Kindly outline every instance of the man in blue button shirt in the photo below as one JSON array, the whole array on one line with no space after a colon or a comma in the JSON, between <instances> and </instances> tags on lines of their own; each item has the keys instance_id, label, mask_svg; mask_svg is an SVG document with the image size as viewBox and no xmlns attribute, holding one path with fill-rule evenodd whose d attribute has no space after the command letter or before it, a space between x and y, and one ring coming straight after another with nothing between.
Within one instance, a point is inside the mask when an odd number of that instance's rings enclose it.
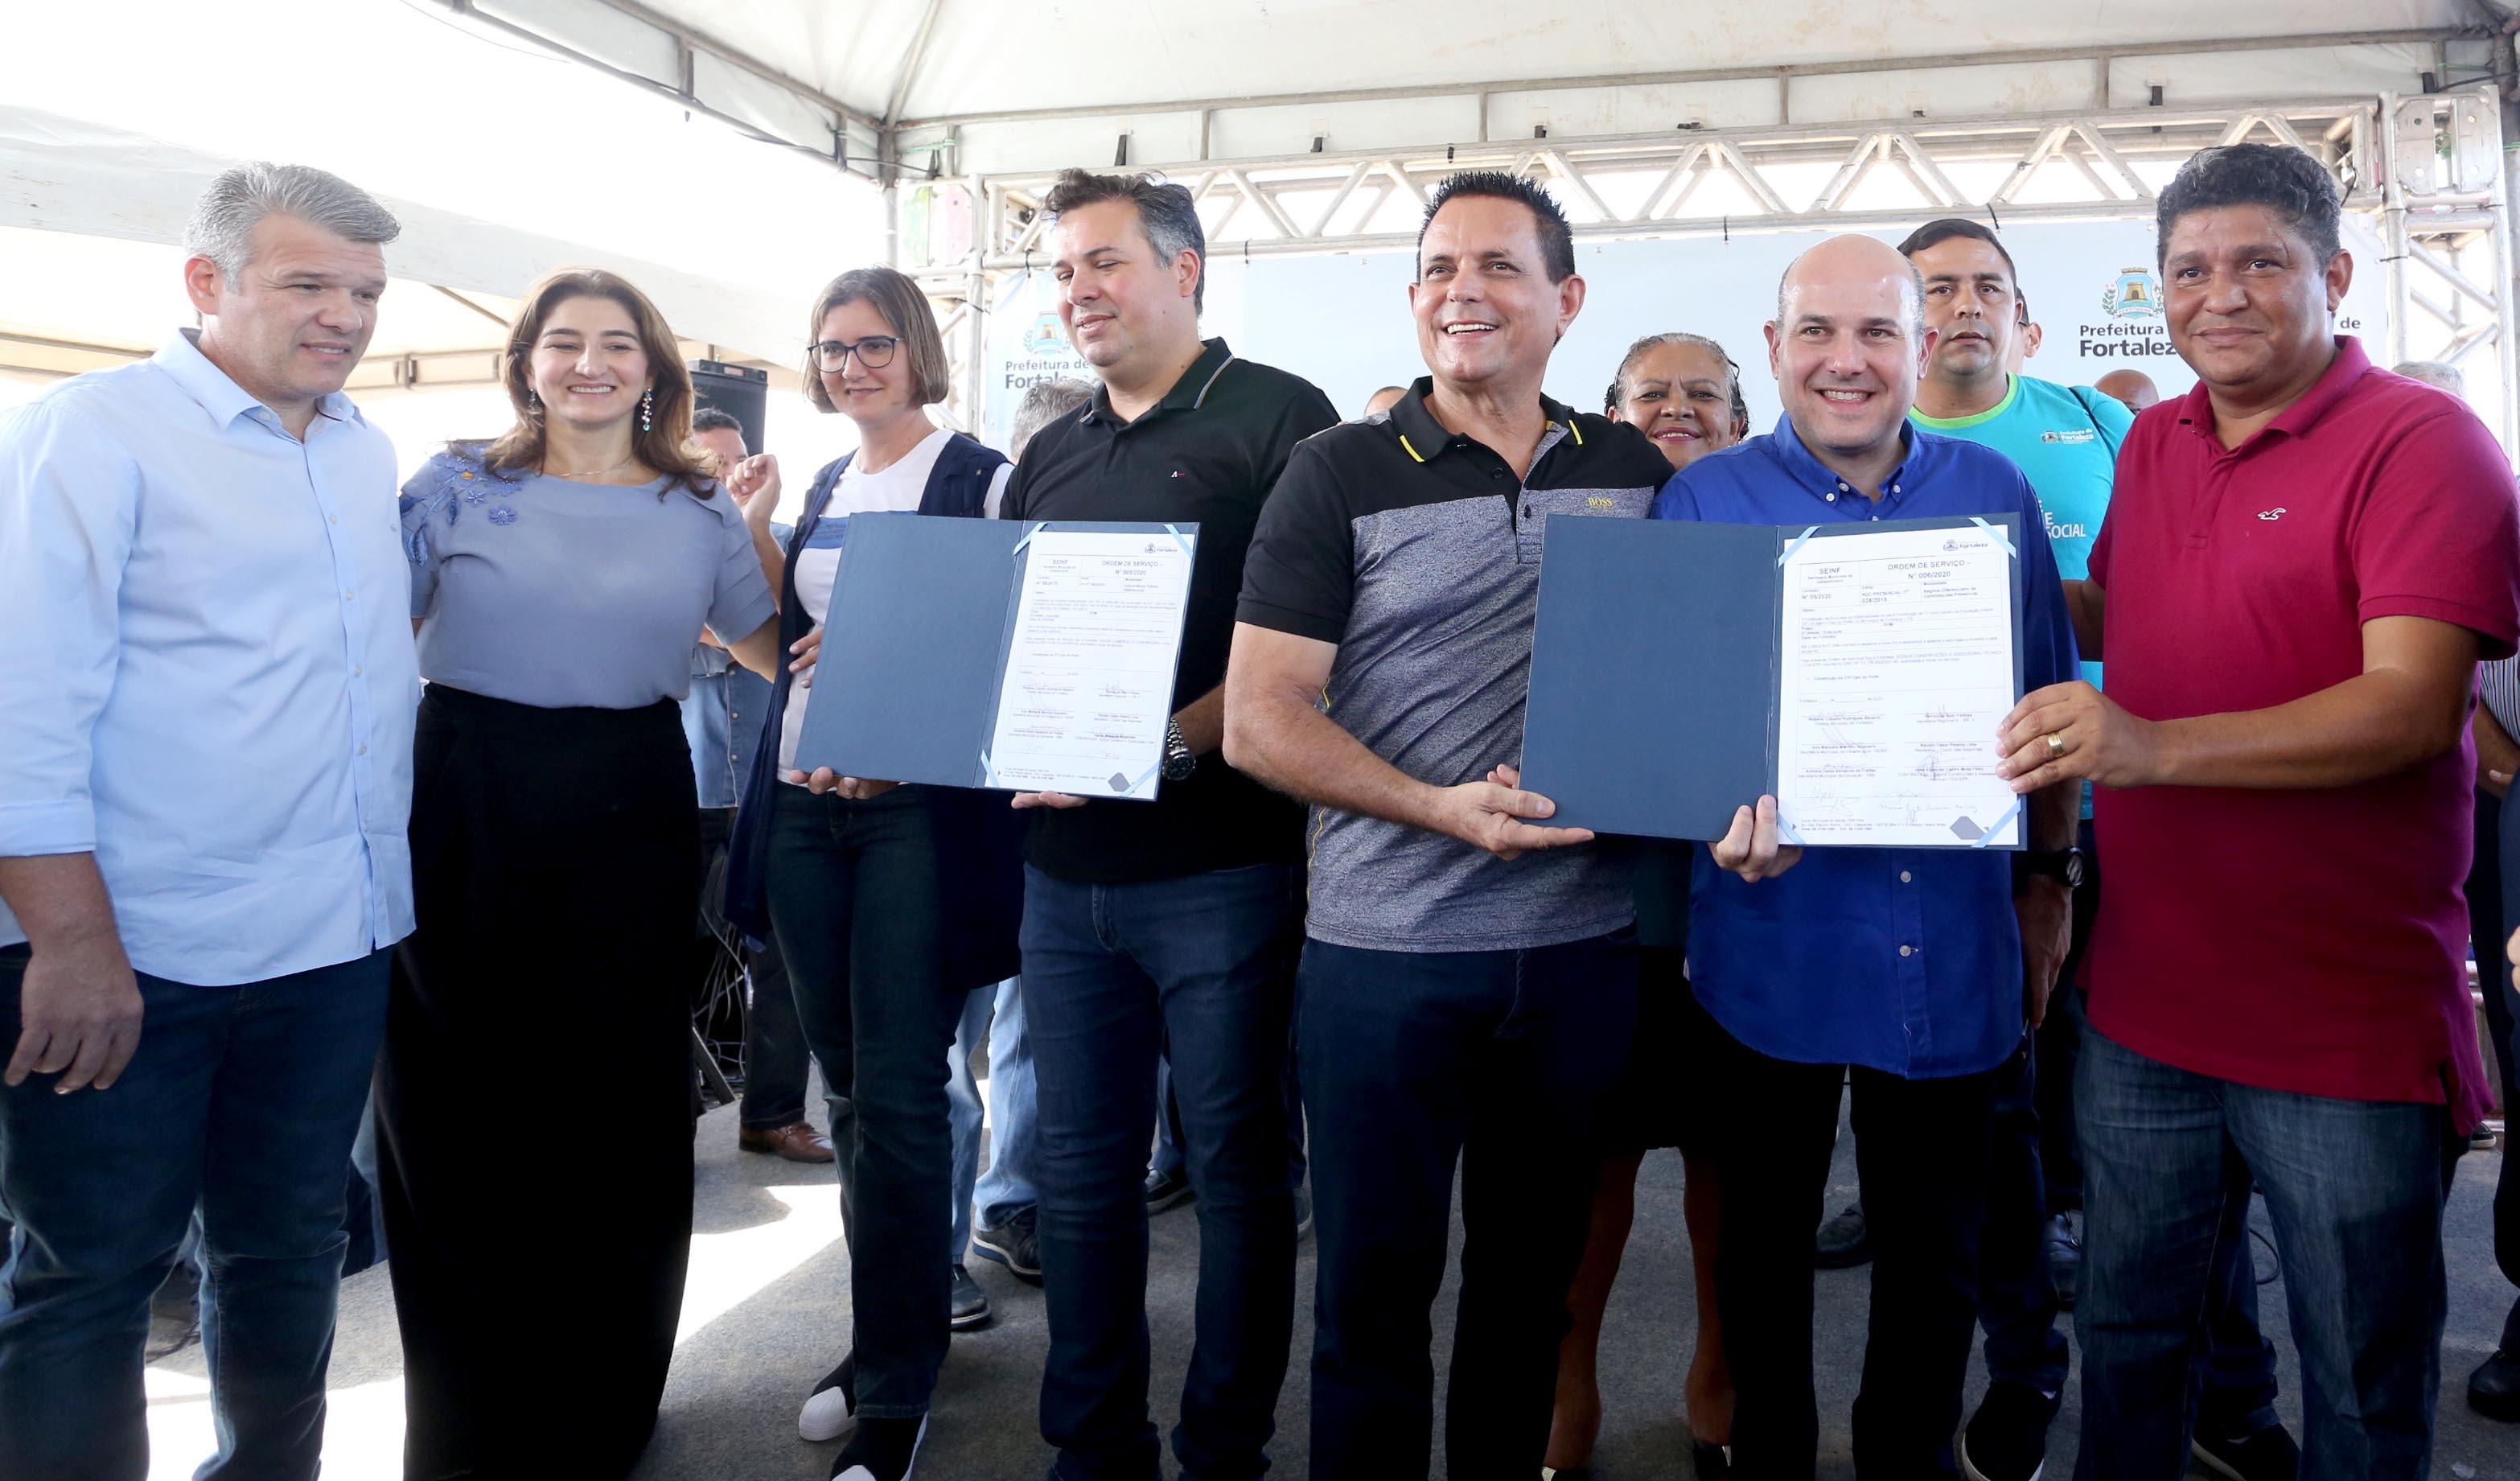
<instances>
[{"instance_id":1,"label":"man in blue button shirt","mask_svg":"<svg viewBox=\"0 0 2520 1481\"><path fill-rule=\"evenodd\" d=\"M1794 873L1752 889L1700 855L1692 883L1691 973L1729 1103L1766 1108L1721 1128L1718 1151L1726 1194L1716 1285L1738 1392L1732 1449L1743 1475L1810 1477L1816 1461L1818 1423L1811 1356L1812 1242L1821 1215L1843 1081L1852 1066L1859 1160L1875 1257L1868 1360L1853 1421L1859 1474L1885 1477L1958 1476L1953 1445L1975 1323L1976 1260L1996 1074L2023 1038L2025 993L2044 998L2066 945L2069 867L2078 793L2063 785L2033 796L2027 859L1967 849L1813 849ZM1768 339L1785 414L1774 431L1702 459L1671 479L1653 507L1656 517L1774 524L2012 514L2019 520L2026 681L2031 688L2073 676L2075 656L2058 576L2036 499L2020 471L1995 452L1908 426L1919 374L1931 346L1916 271L1886 244L1850 235L1806 251L1785 274Z\"/></svg>"},{"instance_id":2,"label":"man in blue button shirt","mask_svg":"<svg viewBox=\"0 0 2520 1481\"><path fill-rule=\"evenodd\" d=\"M185 288L202 320L144 362L68 380L0 423L0 1195L20 1226L0 1275L0 1475L63 1481L137 1481L150 1469L142 1364L150 1302L201 1206L209 1309L203 1320L220 1451L203 1475L311 1479L317 1471L351 1151L385 1016L389 948L414 927L407 835L418 678L390 444L340 391L371 337L395 218L357 188L315 169L253 163L216 178L186 231Z\"/></svg>"}]
</instances>

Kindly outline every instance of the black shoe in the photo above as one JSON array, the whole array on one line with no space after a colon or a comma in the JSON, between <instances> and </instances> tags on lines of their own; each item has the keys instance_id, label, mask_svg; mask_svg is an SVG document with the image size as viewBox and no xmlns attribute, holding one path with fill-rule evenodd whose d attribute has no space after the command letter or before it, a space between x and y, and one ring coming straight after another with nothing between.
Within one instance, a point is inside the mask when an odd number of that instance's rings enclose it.
<instances>
[{"instance_id":1,"label":"black shoe","mask_svg":"<svg viewBox=\"0 0 2520 1481\"><path fill-rule=\"evenodd\" d=\"M1003 1227L976 1229L973 1234L970 1254L1005 1265L1017 1279L1038 1286L1042 1279L1035 1209L1027 1207L1011 1216Z\"/></svg>"},{"instance_id":2,"label":"black shoe","mask_svg":"<svg viewBox=\"0 0 2520 1481\"><path fill-rule=\"evenodd\" d=\"M1959 1449L1959 1466L1966 1481L2038 1481L2045 1464L2048 1433L2060 1402L2017 1383L1994 1383L1964 1428Z\"/></svg>"},{"instance_id":3,"label":"black shoe","mask_svg":"<svg viewBox=\"0 0 2520 1481\"><path fill-rule=\"evenodd\" d=\"M1817 1234L1815 1260L1818 1268L1827 1270L1850 1268L1868 1263L1871 1257L1865 1215L1859 1199L1822 1224Z\"/></svg>"},{"instance_id":4,"label":"black shoe","mask_svg":"<svg viewBox=\"0 0 2520 1481\"><path fill-rule=\"evenodd\" d=\"M1186 1173L1177 1172L1170 1174L1149 1171L1145 1184L1146 1208L1149 1215L1159 1214L1191 1199L1193 1193Z\"/></svg>"},{"instance_id":5,"label":"black shoe","mask_svg":"<svg viewBox=\"0 0 2520 1481\"><path fill-rule=\"evenodd\" d=\"M956 1331L972 1329L986 1324L990 1319L991 1311L989 1300L968 1273L966 1266L958 1263L952 1267L949 1328Z\"/></svg>"},{"instance_id":6,"label":"black shoe","mask_svg":"<svg viewBox=\"0 0 2520 1481\"><path fill-rule=\"evenodd\" d=\"M849 1433L857 1424L856 1414L854 1351L819 1382L803 1406L798 1422L800 1439L817 1443L837 1439Z\"/></svg>"},{"instance_id":7,"label":"black shoe","mask_svg":"<svg viewBox=\"0 0 2520 1481\"><path fill-rule=\"evenodd\" d=\"M1697 1439L1691 1436L1691 1456L1694 1481L1729 1481L1732 1476L1730 1447Z\"/></svg>"},{"instance_id":8,"label":"black shoe","mask_svg":"<svg viewBox=\"0 0 2520 1481\"><path fill-rule=\"evenodd\" d=\"M2079 1232L2070 1213L2057 1213L2051 1217L2047 1237L2047 1253L2049 1271L2060 1310L2073 1311L2079 1290L2079 1278L2083 1255Z\"/></svg>"},{"instance_id":9,"label":"black shoe","mask_svg":"<svg viewBox=\"0 0 2520 1481\"><path fill-rule=\"evenodd\" d=\"M927 1415L913 1418L863 1420L856 1435L834 1459L831 1475L833 1481L911 1481L917 1455L928 1426Z\"/></svg>"},{"instance_id":10,"label":"black shoe","mask_svg":"<svg viewBox=\"0 0 2520 1481\"><path fill-rule=\"evenodd\" d=\"M2500 1348L2473 1371L2467 1384L2467 1401L2471 1408L2490 1418L2506 1421L2520 1421L2520 1353Z\"/></svg>"},{"instance_id":11,"label":"black shoe","mask_svg":"<svg viewBox=\"0 0 2520 1481\"><path fill-rule=\"evenodd\" d=\"M2297 1481L2301 1454L2295 1441L2279 1422L2244 1438L2221 1439L2198 1434L2191 1441L2191 1455L2213 1474L2236 1481Z\"/></svg>"}]
</instances>

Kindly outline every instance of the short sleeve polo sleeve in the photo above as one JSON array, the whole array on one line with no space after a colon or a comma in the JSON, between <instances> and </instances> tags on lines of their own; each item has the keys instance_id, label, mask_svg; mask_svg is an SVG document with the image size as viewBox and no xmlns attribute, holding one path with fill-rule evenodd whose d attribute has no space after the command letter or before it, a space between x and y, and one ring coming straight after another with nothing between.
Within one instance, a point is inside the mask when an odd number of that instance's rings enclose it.
<instances>
[{"instance_id":1,"label":"short sleeve polo sleeve","mask_svg":"<svg viewBox=\"0 0 2520 1481\"><path fill-rule=\"evenodd\" d=\"M2463 408L2451 408L2410 426L2384 453L2349 538L2362 622L2393 615L2420 616L2464 627L2478 633L2487 659L2510 655L2520 627L2520 516L2509 467L2484 424Z\"/></svg>"},{"instance_id":2,"label":"short sleeve polo sleeve","mask_svg":"<svg viewBox=\"0 0 2520 1481\"><path fill-rule=\"evenodd\" d=\"M1237 618L1243 623L1337 645L1344 637L1355 589L1356 558L1352 520L1345 489L1316 441L1297 444L1260 514L1246 561Z\"/></svg>"}]
</instances>

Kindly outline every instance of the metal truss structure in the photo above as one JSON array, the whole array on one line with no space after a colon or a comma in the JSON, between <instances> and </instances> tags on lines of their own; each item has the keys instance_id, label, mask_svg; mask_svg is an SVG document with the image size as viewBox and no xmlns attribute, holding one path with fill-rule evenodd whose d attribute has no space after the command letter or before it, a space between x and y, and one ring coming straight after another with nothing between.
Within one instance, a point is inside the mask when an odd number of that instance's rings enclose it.
<instances>
[{"instance_id":1,"label":"metal truss structure","mask_svg":"<svg viewBox=\"0 0 2520 1481\"><path fill-rule=\"evenodd\" d=\"M2336 175L2350 209L2369 217L2384 244L2389 293L2388 356L2497 367L2505 444L2520 448L2520 413L2515 413L2513 276L2498 98L2487 87L2404 98L2389 96L1952 119L1872 120L1826 125L1430 146L1424 149L1191 163L1164 171L1195 193L1213 255L1277 256L1411 249L1428 188L1460 168L1500 168L1547 183L1566 207L1580 240L1623 240L1905 226L1935 213L1984 214L1998 221L2151 218L2156 191L2197 150L2252 140L2303 148ZM1044 262L1042 200L1048 175L982 176L899 187L901 257L938 302L958 370L955 416L973 426L981 415L981 337L997 281Z\"/></svg>"}]
</instances>

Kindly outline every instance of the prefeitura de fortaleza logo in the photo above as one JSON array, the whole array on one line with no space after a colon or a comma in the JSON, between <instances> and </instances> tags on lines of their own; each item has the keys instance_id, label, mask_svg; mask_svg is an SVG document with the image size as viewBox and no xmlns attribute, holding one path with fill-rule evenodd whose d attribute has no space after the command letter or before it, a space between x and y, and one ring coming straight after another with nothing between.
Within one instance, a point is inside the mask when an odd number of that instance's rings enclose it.
<instances>
[{"instance_id":1,"label":"prefeitura de fortaleza logo","mask_svg":"<svg viewBox=\"0 0 2520 1481\"><path fill-rule=\"evenodd\" d=\"M2104 289L2101 297L2101 307L2112 319L2158 318L2162 315L2160 282L2151 270L2138 267L2131 267L2121 270L2114 284Z\"/></svg>"}]
</instances>

